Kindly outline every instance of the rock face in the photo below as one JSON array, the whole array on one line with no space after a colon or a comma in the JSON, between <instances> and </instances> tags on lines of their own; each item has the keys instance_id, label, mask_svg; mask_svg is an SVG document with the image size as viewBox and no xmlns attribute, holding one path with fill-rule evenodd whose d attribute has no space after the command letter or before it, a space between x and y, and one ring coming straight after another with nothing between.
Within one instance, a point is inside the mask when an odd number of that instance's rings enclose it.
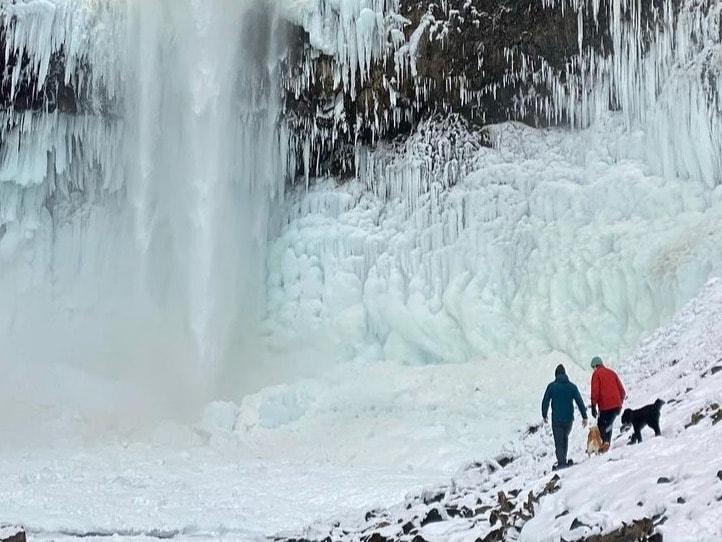
<instances>
[{"instance_id":1,"label":"rock face","mask_svg":"<svg viewBox=\"0 0 722 542\"><path fill-rule=\"evenodd\" d=\"M639 14L628 12L624 2L614 7L606 0L448 0L439 3L428 0L386 0L373 3L377 11L364 10L353 17L371 16L369 35L364 38L348 25L346 38L353 41L333 50L325 50L298 21L283 21L277 29L288 36L287 52L281 63L282 114L293 135L291 145L296 148L298 174L313 164L313 174L353 175L357 145L373 145L408 135L423 118L454 113L476 126L513 119L537 126L570 121L568 113L560 106L571 81L579 81L591 68L584 61L594 55L600 63L615 47L610 35L610 13L621 10L621 17L639 17L650 34L661 22L663 0L642 3ZM38 84L37 60L6 45L15 23L12 12L0 9L0 45L7 52L1 63L0 106L5 109L110 115L123 106L102 95L102 87L90 90L83 83L94 69L89 59L72 57L73 74L66 74L66 53L62 41L51 54L48 72ZM321 19L339 18L338 30L348 24L349 14L326 0L318 0ZM358 64L347 70L354 53L358 53ZM368 37L372 54L359 43ZM387 18L374 24L374 17Z\"/></svg>"},{"instance_id":2,"label":"rock face","mask_svg":"<svg viewBox=\"0 0 722 542\"><path fill-rule=\"evenodd\" d=\"M435 115L456 113L473 125L479 126L516 119L535 127L570 122L569 113L559 106L560 96L574 93L567 84L585 78L593 68L583 60L593 57L602 62L613 49L610 27L610 15L612 8L608 0L597 1L598 11L590 5L578 11L570 5L584 2L528 0L449 0L441 3L424 0L399 0L397 17L401 19L405 43L397 48L389 44L387 54L373 64L365 77L357 77L353 94L336 76L338 59L320 53L310 45L309 35L301 28L294 29L291 66L312 65L310 81L300 92L293 67L286 74L285 114L295 133L311 134L298 145L309 144L316 159L318 174L349 175L353 172L354 147L359 143L372 146L382 139L388 141L407 134L422 120ZM649 35L660 23L659 1L644 3L639 15Z\"/></svg>"},{"instance_id":3,"label":"rock face","mask_svg":"<svg viewBox=\"0 0 722 542\"><path fill-rule=\"evenodd\" d=\"M0 525L0 542L26 542L26 535L24 530L22 527L10 525Z\"/></svg>"},{"instance_id":4,"label":"rock face","mask_svg":"<svg viewBox=\"0 0 722 542\"><path fill-rule=\"evenodd\" d=\"M404 20L403 30L407 45L396 51L390 50L385 61L375 63L366 81L358 81L355 96L345 91L340 82L333 79L335 58L317 54L309 44L309 35L296 28L293 43L298 56L291 65L312 64L314 68L313 82L299 95L294 84L285 93L285 110L295 130L316 134L312 145L321 152L321 171L339 175L350 172L354 145L358 142L368 145L407 134L420 120L436 114L458 113L470 123L481 125L514 119L533 125L544 125L564 118L552 108L548 88L542 83L552 72L561 82L570 76L570 68L581 47L604 51L610 48L605 20L588 16L582 19L582 38L577 14L572 10L545 6L538 0L452 0L442 4L417 0L401 0L398 13ZM330 129L338 136L329 144L322 141Z\"/></svg>"}]
</instances>

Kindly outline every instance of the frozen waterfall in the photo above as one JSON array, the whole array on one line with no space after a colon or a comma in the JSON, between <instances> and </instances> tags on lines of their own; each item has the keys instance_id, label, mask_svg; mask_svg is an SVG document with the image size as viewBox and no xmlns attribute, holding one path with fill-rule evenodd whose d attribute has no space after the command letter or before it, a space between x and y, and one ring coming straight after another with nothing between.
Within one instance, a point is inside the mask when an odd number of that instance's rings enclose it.
<instances>
[{"instance_id":1,"label":"frozen waterfall","mask_svg":"<svg viewBox=\"0 0 722 542\"><path fill-rule=\"evenodd\" d=\"M271 204L282 197L288 171L286 139L279 124L278 61L285 45L274 10L263 2L183 1L87 2L83 0L0 3L0 14L7 33L5 55L11 96L22 91L23 77L32 77L42 89L61 49L65 72L60 78L74 86L82 102L78 112L4 110L0 172L0 298L0 320L7 359L21 372L57 363L78 366L94 374L146 382L148 389L194 390L188 396L202 399L216 392L230 359L252 367L257 323L264 310L265 253ZM20 69L23 54L31 60Z\"/></svg>"},{"instance_id":2,"label":"frozen waterfall","mask_svg":"<svg viewBox=\"0 0 722 542\"><path fill-rule=\"evenodd\" d=\"M579 12L579 49L564 77L507 49L519 72L533 71L535 85L548 91L518 97L519 112L531 107L550 122L568 120L569 127L538 130L511 123L487 129L491 149L455 115L424 121L404 143L381 142L373 149L356 144L353 180L317 179L318 156L340 136L331 126L343 113L344 95L355 96L373 78L373 65L393 62L395 77L381 81L390 96L387 109L368 103L375 126L399 124L395 88L411 80L419 97L429 90L415 72L419 42L446 31L428 15L412 30L398 0L95 0L0 0L5 50L3 85L9 96L30 95L45 106L3 109L0 157L0 331L4 362L19 379L50 364L67 364L104 378L139 381L185 402L190 388L200 400L216 394L242 393L318 371L341 360L386 360L403 363L500 362L552 355L581 362L593 355L619 356L670 315L722 267L720 179L722 175L720 4L706 0L660 1L643 18L640 0L538 0L547 8ZM283 92L299 95L316 83L316 62L327 62L337 102L301 131L292 131L284 122ZM608 21L613 53L582 48L582 12ZM312 52L297 69L284 71L293 43L284 39L286 24L306 31ZM74 87L78 102L73 112L59 106L63 84ZM463 87L463 101L474 102L482 93Z\"/></svg>"}]
</instances>

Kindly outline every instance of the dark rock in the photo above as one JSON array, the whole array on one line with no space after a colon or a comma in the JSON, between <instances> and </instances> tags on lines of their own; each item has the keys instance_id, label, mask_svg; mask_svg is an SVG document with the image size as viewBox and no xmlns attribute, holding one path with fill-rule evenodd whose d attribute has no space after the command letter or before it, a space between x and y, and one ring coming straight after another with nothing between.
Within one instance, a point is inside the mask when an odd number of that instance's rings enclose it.
<instances>
[{"instance_id":1,"label":"dark rock","mask_svg":"<svg viewBox=\"0 0 722 542\"><path fill-rule=\"evenodd\" d=\"M445 490L441 490L437 491L425 491L422 493L422 497L423 503L427 505L440 502L443 500L446 493Z\"/></svg>"},{"instance_id":2,"label":"dark rock","mask_svg":"<svg viewBox=\"0 0 722 542\"><path fill-rule=\"evenodd\" d=\"M577 518L574 518L569 528L570 530L574 530L580 527L590 527L589 525L582 522Z\"/></svg>"},{"instance_id":3,"label":"dark rock","mask_svg":"<svg viewBox=\"0 0 722 542\"><path fill-rule=\"evenodd\" d=\"M428 525L426 524L432 523L439 522L444 520L440 512L437 508L431 508L427 514L421 522L421 526Z\"/></svg>"},{"instance_id":4,"label":"dark rock","mask_svg":"<svg viewBox=\"0 0 722 542\"><path fill-rule=\"evenodd\" d=\"M722 480L722 470L721 470L717 472L717 475L718 479Z\"/></svg>"},{"instance_id":5,"label":"dark rock","mask_svg":"<svg viewBox=\"0 0 722 542\"><path fill-rule=\"evenodd\" d=\"M718 408L712 415L712 424L714 425L722 421L722 409Z\"/></svg>"},{"instance_id":6,"label":"dark rock","mask_svg":"<svg viewBox=\"0 0 722 542\"><path fill-rule=\"evenodd\" d=\"M504 512L510 512L513 508L513 504L509 500L504 491L499 491L497 495L498 500L499 504L499 509Z\"/></svg>"},{"instance_id":7,"label":"dark rock","mask_svg":"<svg viewBox=\"0 0 722 542\"><path fill-rule=\"evenodd\" d=\"M377 518L386 517L385 513L384 512L380 510L375 509L370 511L365 514L365 521L369 521L372 519Z\"/></svg>"},{"instance_id":8,"label":"dark rock","mask_svg":"<svg viewBox=\"0 0 722 542\"><path fill-rule=\"evenodd\" d=\"M649 536L653 534L654 528L654 521L650 518L644 518L633 521L631 524L624 524L619 528L604 534L598 534L579 539L577 542L649 542Z\"/></svg>"},{"instance_id":9,"label":"dark rock","mask_svg":"<svg viewBox=\"0 0 722 542\"><path fill-rule=\"evenodd\" d=\"M374 533L373 533L368 537L364 539L364 542L394 542L394 539L386 537L377 532L376 532Z\"/></svg>"},{"instance_id":10,"label":"dark rock","mask_svg":"<svg viewBox=\"0 0 722 542\"><path fill-rule=\"evenodd\" d=\"M475 515L475 511L470 509L466 506L458 507L454 506L450 506L446 508L447 515L451 518L459 517L466 518L472 517Z\"/></svg>"},{"instance_id":11,"label":"dark rock","mask_svg":"<svg viewBox=\"0 0 722 542\"><path fill-rule=\"evenodd\" d=\"M666 477L661 477L657 479L657 484L664 484L671 483L671 479L670 479Z\"/></svg>"},{"instance_id":12,"label":"dark rock","mask_svg":"<svg viewBox=\"0 0 722 542\"><path fill-rule=\"evenodd\" d=\"M697 424L705 417L705 415L703 411L694 412L691 416L690 422L685 425L685 429Z\"/></svg>"},{"instance_id":13,"label":"dark rock","mask_svg":"<svg viewBox=\"0 0 722 542\"><path fill-rule=\"evenodd\" d=\"M545 486L544 490L542 492L539 497L553 493L559 490L560 487L559 483L560 479L559 475L555 474L549 481Z\"/></svg>"},{"instance_id":14,"label":"dark rock","mask_svg":"<svg viewBox=\"0 0 722 542\"><path fill-rule=\"evenodd\" d=\"M687 501L681 496L677 498L676 501L679 504L685 504Z\"/></svg>"},{"instance_id":15,"label":"dark rock","mask_svg":"<svg viewBox=\"0 0 722 542\"><path fill-rule=\"evenodd\" d=\"M19 526L5 525L0 525L0 542L26 542L26 534L23 528Z\"/></svg>"},{"instance_id":16,"label":"dark rock","mask_svg":"<svg viewBox=\"0 0 722 542\"><path fill-rule=\"evenodd\" d=\"M495 530L488 533L487 536L482 539L482 542L503 542L504 538L505 528L500 528Z\"/></svg>"},{"instance_id":17,"label":"dark rock","mask_svg":"<svg viewBox=\"0 0 722 542\"><path fill-rule=\"evenodd\" d=\"M508 465L513 462L515 458L510 456L501 456L495 459L497 460L497 461L502 468L506 467Z\"/></svg>"}]
</instances>

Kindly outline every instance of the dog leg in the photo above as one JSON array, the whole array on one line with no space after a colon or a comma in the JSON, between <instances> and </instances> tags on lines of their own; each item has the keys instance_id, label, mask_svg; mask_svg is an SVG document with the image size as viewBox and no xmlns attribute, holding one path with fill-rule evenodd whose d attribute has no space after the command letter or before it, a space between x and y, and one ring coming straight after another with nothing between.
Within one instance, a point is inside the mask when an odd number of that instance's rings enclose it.
<instances>
[{"instance_id":1,"label":"dog leg","mask_svg":"<svg viewBox=\"0 0 722 542\"><path fill-rule=\"evenodd\" d=\"M661 434L661 432L659 424L659 420L658 419L653 421L655 422L649 425L654 430L655 434L655 436L660 436Z\"/></svg>"}]
</instances>

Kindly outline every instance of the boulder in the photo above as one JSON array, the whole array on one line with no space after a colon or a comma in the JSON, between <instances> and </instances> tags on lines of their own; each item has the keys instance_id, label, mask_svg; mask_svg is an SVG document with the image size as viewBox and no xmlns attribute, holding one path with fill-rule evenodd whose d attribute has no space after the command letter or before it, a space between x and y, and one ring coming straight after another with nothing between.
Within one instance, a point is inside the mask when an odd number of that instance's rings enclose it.
<instances>
[{"instance_id":1,"label":"boulder","mask_svg":"<svg viewBox=\"0 0 722 542\"><path fill-rule=\"evenodd\" d=\"M14 525L0 525L0 542L26 542L26 536L25 531L22 527Z\"/></svg>"}]
</instances>

